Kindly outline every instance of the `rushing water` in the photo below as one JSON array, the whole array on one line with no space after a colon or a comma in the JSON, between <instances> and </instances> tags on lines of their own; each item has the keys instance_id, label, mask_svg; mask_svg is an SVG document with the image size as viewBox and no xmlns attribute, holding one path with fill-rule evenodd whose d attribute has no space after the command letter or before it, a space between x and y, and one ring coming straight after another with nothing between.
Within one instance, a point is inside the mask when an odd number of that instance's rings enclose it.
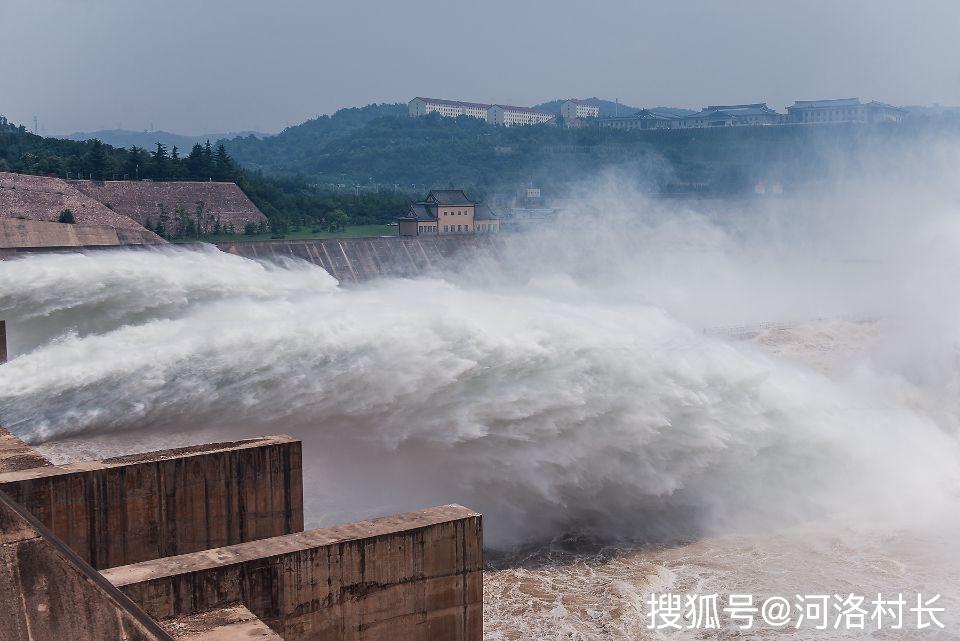
<instances>
[{"instance_id":1,"label":"rushing water","mask_svg":"<svg viewBox=\"0 0 960 641\"><path fill-rule=\"evenodd\" d=\"M456 501L483 512L491 562L485 585L486 636L491 639L656 639L644 629L645 595L653 591L783 594L890 590L942 592L957 621L958 570L948 557L958 499L956 304L941 294L957 273L960 232L939 216L875 262L839 260L853 250L839 243L810 252L809 237L774 246L769 236L733 234L689 213L662 223L605 225L602 233L566 245L548 236L522 238L494 264L480 260L442 278L385 280L343 290L321 269L302 263L266 265L215 252L167 249L36 256L0 263L0 314L8 320L15 359L0 367L0 422L59 459L214 438L285 432L304 439L308 526ZM784 319L759 333L718 327ZM830 638L780 630L769 638ZM857 238L859 252L867 247L863 234L833 234L832 240ZM858 320L813 321L818 316Z\"/></svg>"}]
</instances>

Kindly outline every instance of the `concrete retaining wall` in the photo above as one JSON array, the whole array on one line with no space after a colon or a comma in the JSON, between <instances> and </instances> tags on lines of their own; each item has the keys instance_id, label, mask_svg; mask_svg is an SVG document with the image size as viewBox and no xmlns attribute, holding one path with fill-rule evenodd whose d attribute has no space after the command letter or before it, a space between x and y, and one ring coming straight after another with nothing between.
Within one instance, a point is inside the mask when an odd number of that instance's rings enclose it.
<instances>
[{"instance_id":1,"label":"concrete retaining wall","mask_svg":"<svg viewBox=\"0 0 960 641\"><path fill-rule=\"evenodd\" d=\"M253 259L299 258L320 266L341 282L360 282L382 277L412 277L434 272L447 272L458 261L466 260L473 252L495 252L501 243L497 235L481 235L357 238L306 240L282 240L243 242L225 242L215 244L222 251Z\"/></svg>"},{"instance_id":2,"label":"concrete retaining wall","mask_svg":"<svg viewBox=\"0 0 960 641\"><path fill-rule=\"evenodd\" d=\"M100 226L28 220L0 218L0 248L10 250L50 249L92 247L106 247L126 245L160 244L166 242L148 230L122 229Z\"/></svg>"},{"instance_id":3,"label":"concrete retaining wall","mask_svg":"<svg viewBox=\"0 0 960 641\"><path fill-rule=\"evenodd\" d=\"M224 548L106 570L103 574L152 617L160 621L223 607L239 601L287 641L480 641L482 637L482 540L480 515L460 506L450 505L412 513L332 527Z\"/></svg>"},{"instance_id":4,"label":"concrete retaining wall","mask_svg":"<svg viewBox=\"0 0 960 641\"><path fill-rule=\"evenodd\" d=\"M0 489L26 508L85 561L99 569L297 532L303 530L301 443L284 435L231 443L223 443L88 462L0 473Z\"/></svg>"},{"instance_id":5,"label":"concrete retaining wall","mask_svg":"<svg viewBox=\"0 0 960 641\"><path fill-rule=\"evenodd\" d=\"M26 511L0 491L0 641L98 641L123 639L129 641L173 641L170 636L102 576L79 559Z\"/></svg>"}]
</instances>

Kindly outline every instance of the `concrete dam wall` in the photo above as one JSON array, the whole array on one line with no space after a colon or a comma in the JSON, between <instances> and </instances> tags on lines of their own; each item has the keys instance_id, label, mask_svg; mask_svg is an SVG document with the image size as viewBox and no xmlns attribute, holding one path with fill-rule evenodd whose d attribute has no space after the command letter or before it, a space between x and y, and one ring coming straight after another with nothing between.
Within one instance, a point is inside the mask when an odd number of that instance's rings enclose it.
<instances>
[{"instance_id":1,"label":"concrete dam wall","mask_svg":"<svg viewBox=\"0 0 960 641\"><path fill-rule=\"evenodd\" d=\"M452 260L466 258L476 252L495 253L503 240L494 235L450 235L443 236L353 238L305 240L280 240L245 242L222 242L215 245L222 251L253 259L266 259L293 258L305 260L321 267L342 283L361 282L382 277L412 277L448 269Z\"/></svg>"},{"instance_id":2,"label":"concrete dam wall","mask_svg":"<svg viewBox=\"0 0 960 641\"><path fill-rule=\"evenodd\" d=\"M0 641L98 641L124 639L131 641L345 641L482 641L483 548L481 515L460 505L448 505L303 532L301 442L283 435L196 446L56 466L0 426Z\"/></svg>"}]
</instances>

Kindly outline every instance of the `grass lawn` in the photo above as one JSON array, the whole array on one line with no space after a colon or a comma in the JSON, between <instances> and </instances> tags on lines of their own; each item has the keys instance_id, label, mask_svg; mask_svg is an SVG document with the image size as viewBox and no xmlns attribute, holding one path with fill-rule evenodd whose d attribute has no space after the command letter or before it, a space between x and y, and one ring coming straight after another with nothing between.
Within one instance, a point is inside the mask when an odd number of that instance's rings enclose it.
<instances>
[{"instance_id":1,"label":"grass lawn","mask_svg":"<svg viewBox=\"0 0 960 641\"><path fill-rule=\"evenodd\" d=\"M289 232L282 236L284 240L316 239L331 238L362 237L393 236L398 235L397 226L385 225L358 225L346 227L343 232L312 232L308 229L295 232ZM203 237L199 241L212 243L219 242L247 242L269 240L273 240L270 233L250 235L239 234L229 235L211 235ZM173 242L197 242L198 239L184 239L175 239Z\"/></svg>"}]
</instances>

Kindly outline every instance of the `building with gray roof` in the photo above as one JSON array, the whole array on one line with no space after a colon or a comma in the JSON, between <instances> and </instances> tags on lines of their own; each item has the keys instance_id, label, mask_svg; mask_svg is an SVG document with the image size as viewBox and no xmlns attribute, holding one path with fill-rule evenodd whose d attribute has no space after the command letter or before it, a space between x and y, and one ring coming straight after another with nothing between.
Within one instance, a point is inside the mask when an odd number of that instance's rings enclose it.
<instances>
[{"instance_id":1,"label":"building with gray roof","mask_svg":"<svg viewBox=\"0 0 960 641\"><path fill-rule=\"evenodd\" d=\"M423 201L413 203L405 214L397 218L398 234L402 236L437 235L483 233L494 233L500 230L499 217L484 203L470 199L463 190L449 189L445 190L432 190Z\"/></svg>"},{"instance_id":2,"label":"building with gray roof","mask_svg":"<svg viewBox=\"0 0 960 641\"><path fill-rule=\"evenodd\" d=\"M877 101L866 103L861 102L859 98L847 98L843 99L807 100L798 100L787 109L791 123L800 124L847 123L859 123L902 122L905 110Z\"/></svg>"},{"instance_id":3,"label":"building with gray roof","mask_svg":"<svg viewBox=\"0 0 960 641\"><path fill-rule=\"evenodd\" d=\"M680 120L682 128L696 128L726 126L746 126L774 125L783 124L786 120L786 115L777 112L765 103L752 103L748 104L728 105L711 105L697 113L684 117Z\"/></svg>"}]
</instances>

